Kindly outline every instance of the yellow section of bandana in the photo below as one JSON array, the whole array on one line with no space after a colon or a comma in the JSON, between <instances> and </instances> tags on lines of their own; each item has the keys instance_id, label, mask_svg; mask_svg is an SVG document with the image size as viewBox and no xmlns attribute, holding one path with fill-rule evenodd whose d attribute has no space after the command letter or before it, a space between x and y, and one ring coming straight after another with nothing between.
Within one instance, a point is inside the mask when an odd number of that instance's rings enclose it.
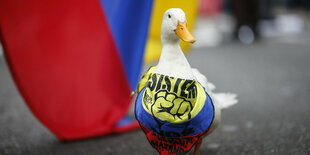
<instances>
[{"instance_id":1,"label":"yellow section of bandana","mask_svg":"<svg viewBox=\"0 0 310 155\"><path fill-rule=\"evenodd\" d=\"M148 69L148 70L143 76L138 84L137 92L139 93L146 85L148 82L148 78L149 80L150 74L151 74L155 72L156 66L153 66Z\"/></svg>"},{"instance_id":2,"label":"yellow section of bandana","mask_svg":"<svg viewBox=\"0 0 310 155\"><path fill-rule=\"evenodd\" d=\"M143 107L147 112L159 119L163 121L167 121L173 123L180 123L188 120L196 116L200 112L204 105L206 97L204 90L200 84L194 80L188 80L166 76L164 75L154 73L155 67L151 67L141 80L138 87L138 92L140 92L144 86L145 90L142 101Z\"/></svg>"}]
</instances>

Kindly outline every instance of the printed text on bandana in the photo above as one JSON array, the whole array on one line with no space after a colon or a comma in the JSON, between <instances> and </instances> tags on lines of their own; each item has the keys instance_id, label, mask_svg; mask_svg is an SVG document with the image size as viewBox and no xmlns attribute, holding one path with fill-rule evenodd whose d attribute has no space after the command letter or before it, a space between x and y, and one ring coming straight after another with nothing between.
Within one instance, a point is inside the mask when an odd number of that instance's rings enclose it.
<instances>
[{"instance_id":1,"label":"printed text on bandana","mask_svg":"<svg viewBox=\"0 0 310 155\"><path fill-rule=\"evenodd\" d=\"M197 91L196 82L192 80L186 80L178 78L175 78L157 74L151 74L149 77L148 84L146 88L145 93L143 97L143 105L146 111L163 121L167 121L177 123L183 122L192 118L193 116L192 111L194 107L197 96Z\"/></svg>"}]
</instances>

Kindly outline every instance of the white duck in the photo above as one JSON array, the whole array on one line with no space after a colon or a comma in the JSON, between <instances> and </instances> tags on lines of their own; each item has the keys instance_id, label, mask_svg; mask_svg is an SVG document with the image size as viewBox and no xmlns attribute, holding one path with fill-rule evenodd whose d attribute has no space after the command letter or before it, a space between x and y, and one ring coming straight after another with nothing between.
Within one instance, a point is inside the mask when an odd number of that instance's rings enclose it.
<instances>
[{"instance_id":1,"label":"white duck","mask_svg":"<svg viewBox=\"0 0 310 155\"><path fill-rule=\"evenodd\" d=\"M199 82L201 86L205 88L205 90L212 100L213 104L214 111L212 123L209 128L210 130L206 131L204 136L210 134L217 126L220 121L220 117L221 109L226 108L237 103L236 94L228 93L215 93L211 92L215 89L215 86L209 82L208 82L206 77L200 73L197 69L191 68L191 67L183 53L180 47L180 39L186 42L194 43L196 40L187 29L185 13L181 9L177 8L172 8L167 10L164 14L162 23L161 34L162 50L159 62L156 68L153 72L160 75L188 80L194 80ZM199 138L199 139L195 145L196 145L194 154L197 154L199 148L203 138ZM147 81L140 81L139 92L146 86ZM144 122L139 117L139 109L136 108L136 116L139 122ZM204 103L196 103L199 104L205 104ZM152 139L148 137L149 141ZM142 126L146 126L143 123ZM136 104L137 107L137 101Z\"/></svg>"}]
</instances>

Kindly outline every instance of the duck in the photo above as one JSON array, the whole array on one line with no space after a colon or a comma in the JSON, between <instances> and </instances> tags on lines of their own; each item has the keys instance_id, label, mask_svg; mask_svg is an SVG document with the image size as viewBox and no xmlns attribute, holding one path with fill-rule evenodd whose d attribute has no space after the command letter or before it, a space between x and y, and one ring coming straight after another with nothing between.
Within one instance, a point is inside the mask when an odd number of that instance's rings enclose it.
<instances>
[{"instance_id":1,"label":"duck","mask_svg":"<svg viewBox=\"0 0 310 155\"><path fill-rule=\"evenodd\" d=\"M190 43L194 43L196 39L190 32L187 27L187 23L185 14L183 10L179 8L170 8L164 12L161 29L161 37L162 49L160 58L157 65L150 67L140 80L136 91L137 95L135 103L135 116L152 147L156 149L160 155L164 155L169 154L173 155L186 154L195 146L194 155L197 155L203 139L216 129L221 119L221 111L237 103L237 95L233 93L213 93L216 87L197 69L191 67L180 47L180 40Z\"/></svg>"}]
</instances>

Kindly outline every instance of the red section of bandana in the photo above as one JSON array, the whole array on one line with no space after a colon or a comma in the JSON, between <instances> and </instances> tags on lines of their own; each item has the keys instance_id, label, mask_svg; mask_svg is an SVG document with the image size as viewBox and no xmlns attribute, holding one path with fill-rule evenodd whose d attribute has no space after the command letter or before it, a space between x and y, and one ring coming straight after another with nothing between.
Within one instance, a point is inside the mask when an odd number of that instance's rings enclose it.
<instances>
[{"instance_id":1,"label":"red section of bandana","mask_svg":"<svg viewBox=\"0 0 310 155\"><path fill-rule=\"evenodd\" d=\"M207 132L207 131L191 136L181 137L165 137L153 132L144 126L140 123L140 125L142 129L146 135L148 140L153 147L162 155L181 155L186 153L197 143L199 139L203 134Z\"/></svg>"}]
</instances>

